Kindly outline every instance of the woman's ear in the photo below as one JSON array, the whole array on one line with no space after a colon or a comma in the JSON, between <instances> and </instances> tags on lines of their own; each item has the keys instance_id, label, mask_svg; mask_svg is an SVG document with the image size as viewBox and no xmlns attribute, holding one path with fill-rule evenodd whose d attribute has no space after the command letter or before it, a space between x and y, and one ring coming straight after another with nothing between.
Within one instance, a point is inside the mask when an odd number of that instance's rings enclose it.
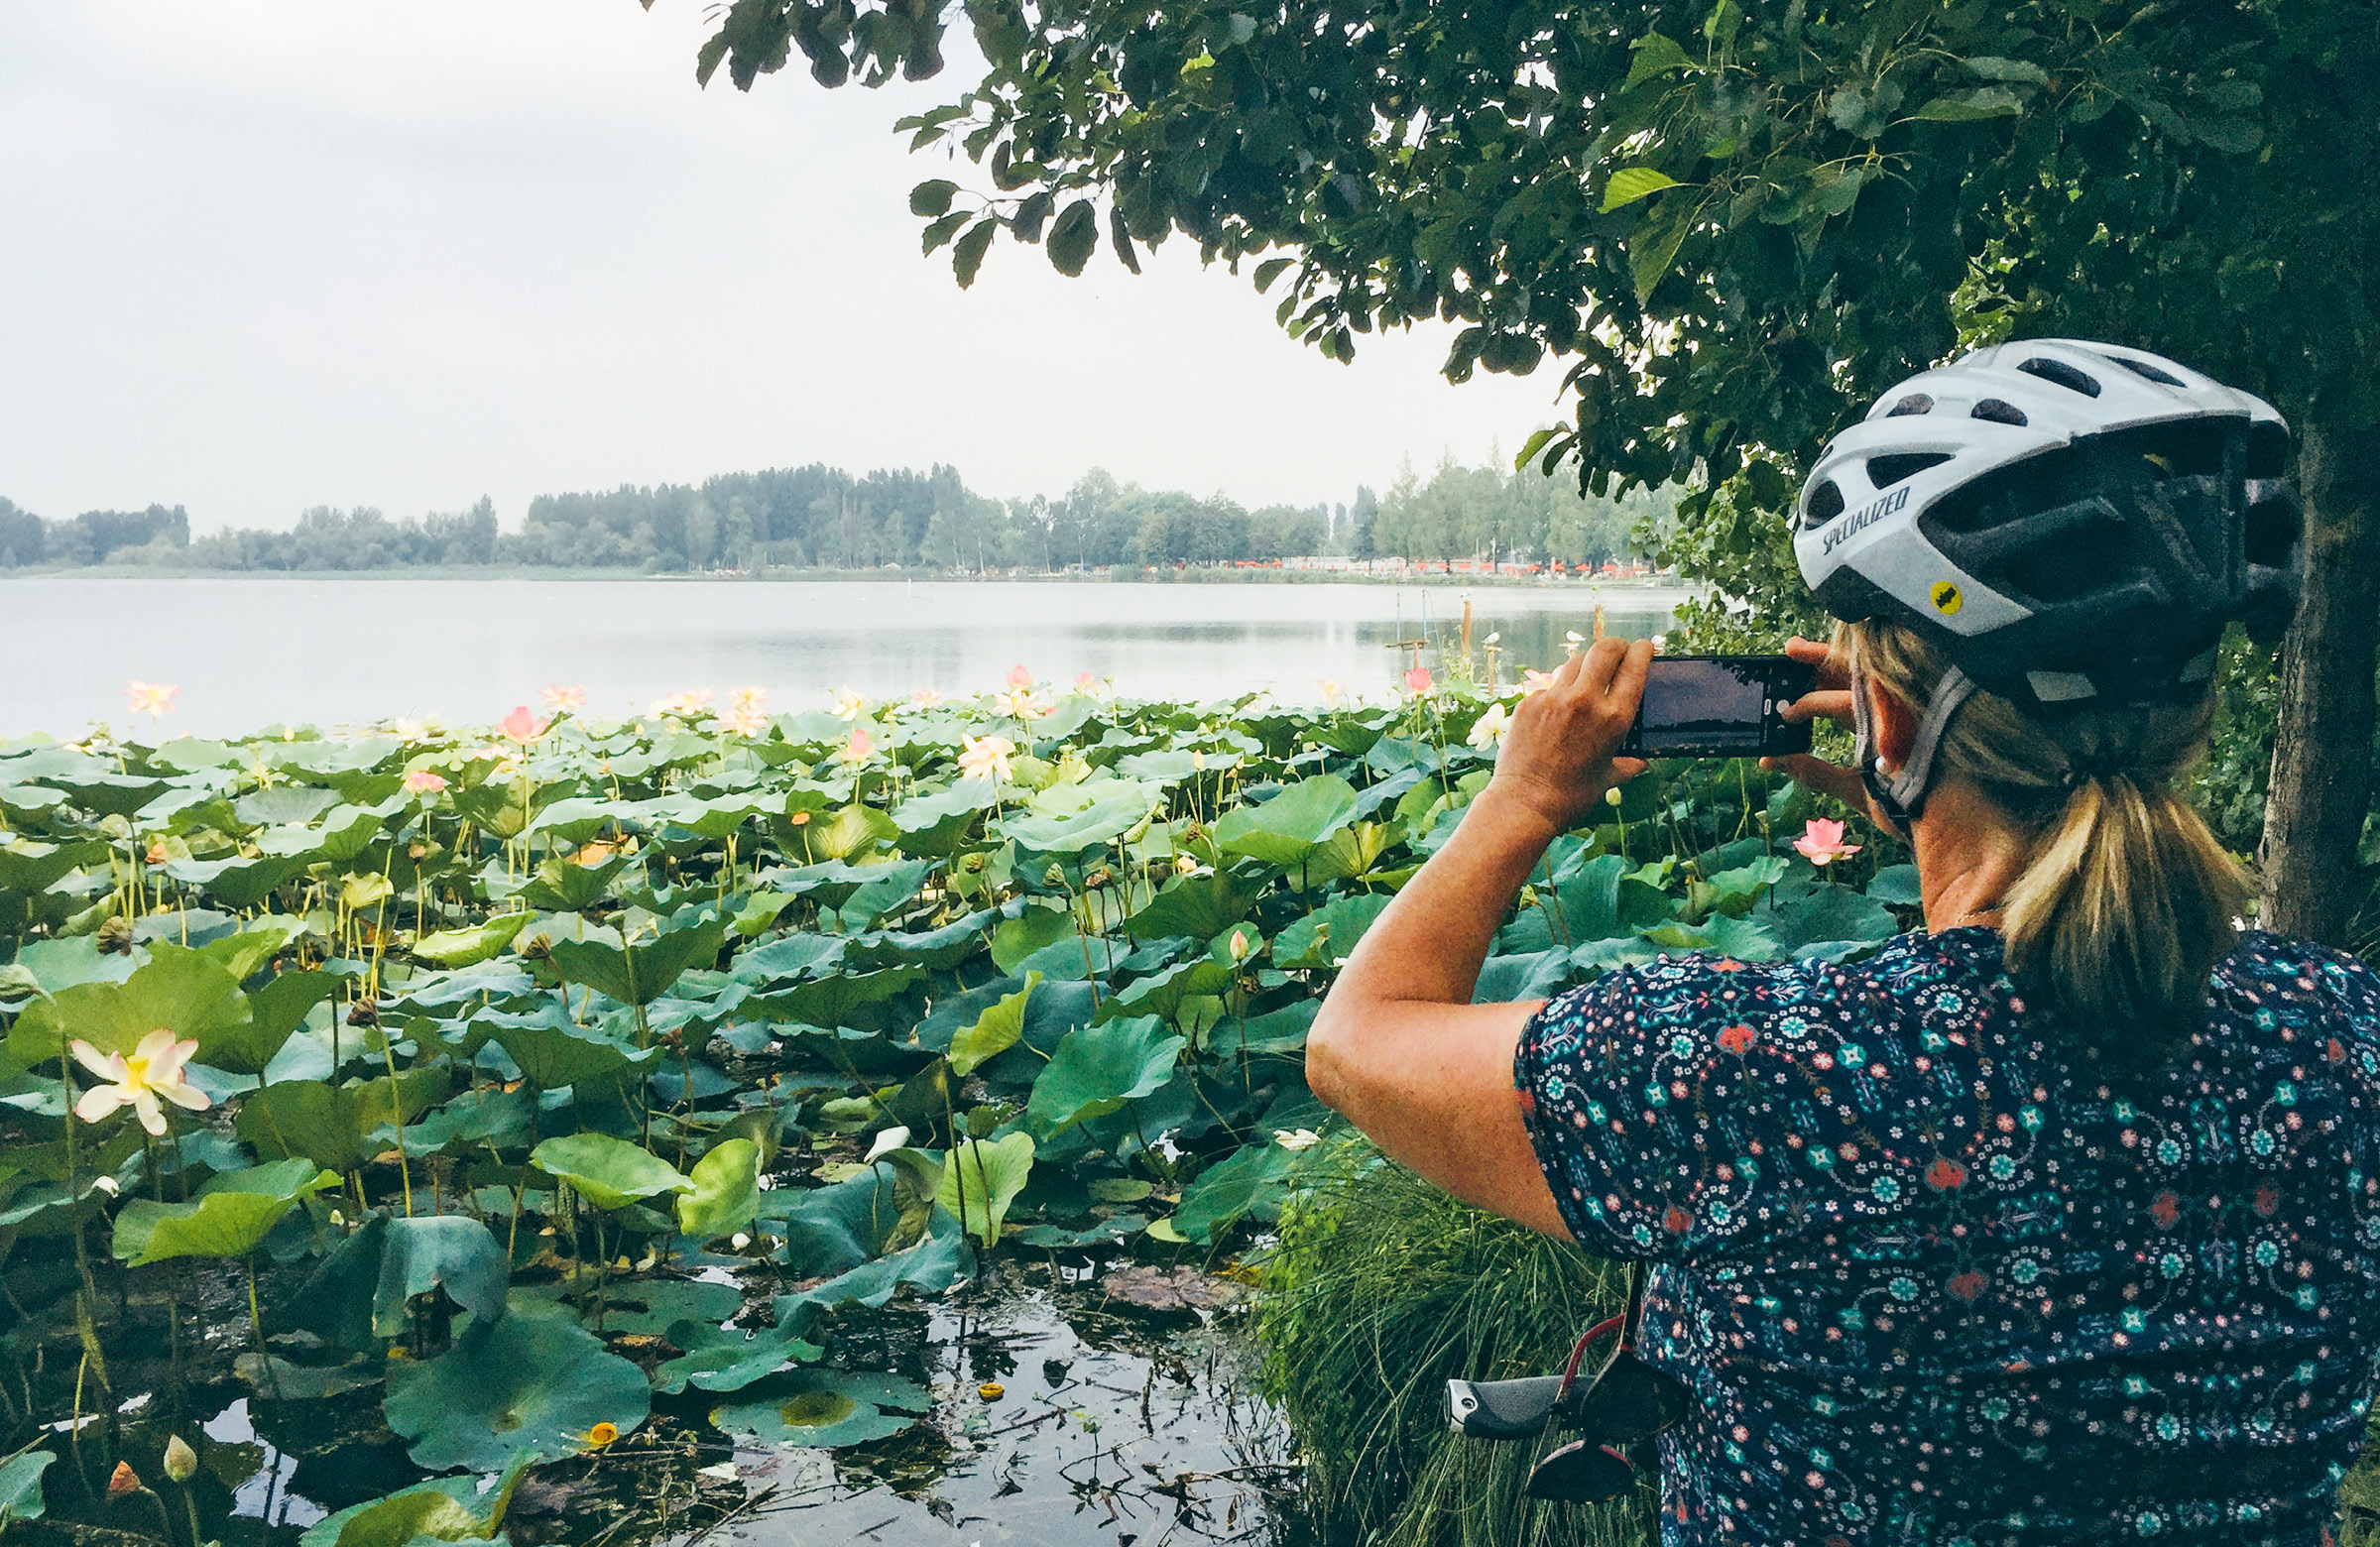
<instances>
[{"instance_id":1,"label":"woman's ear","mask_svg":"<svg viewBox=\"0 0 2380 1547\"><path fill-rule=\"evenodd\" d=\"M1877 748L1881 761L1896 771L1907 764L1916 738L1918 718L1910 706L1870 675L1865 678Z\"/></svg>"}]
</instances>

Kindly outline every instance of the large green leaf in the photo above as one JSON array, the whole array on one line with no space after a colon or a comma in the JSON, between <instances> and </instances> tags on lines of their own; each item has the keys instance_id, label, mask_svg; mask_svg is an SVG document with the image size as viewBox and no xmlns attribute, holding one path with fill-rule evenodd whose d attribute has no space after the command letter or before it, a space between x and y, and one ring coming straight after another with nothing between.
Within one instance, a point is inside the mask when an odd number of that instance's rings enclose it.
<instances>
[{"instance_id":1,"label":"large green leaf","mask_svg":"<svg viewBox=\"0 0 2380 1547\"><path fill-rule=\"evenodd\" d=\"M211 1051L240 1039L250 1026L250 1008L235 978L219 964L194 951L160 941L151 948L151 959L122 983L84 983L60 991L54 1001L38 1000L28 1008L9 1037L11 1058L25 1068L59 1056L68 1040L81 1039L104 1052L130 1053L152 1030L163 1028L199 1043L196 1061L212 1063Z\"/></svg>"},{"instance_id":2,"label":"large green leaf","mask_svg":"<svg viewBox=\"0 0 2380 1547\"><path fill-rule=\"evenodd\" d=\"M598 1208L615 1211L639 1200L666 1193L691 1193L696 1184L666 1162L634 1143L602 1133L589 1131L546 1139L532 1152L530 1163L563 1181Z\"/></svg>"},{"instance_id":3,"label":"large green leaf","mask_svg":"<svg viewBox=\"0 0 2380 1547\"><path fill-rule=\"evenodd\" d=\"M735 1137L719 1141L694 1165L690 1178L693 1189L677 1198L678 1227L682 1234L696 1241L714 1240L747 1229L755 1220L759 1206L760 1146L749 1138Z\"/></svg>"},{"instance_id":4,"label":"large green leaf","mask_svg":"<svg viewBox=\"0 0 2380 1547\"><path fill-rule=\"evenodd\" d=\"M958 1218L964 1230L988 1248L997 1243L1007 1211L1029 1177L1036 1149L1031 1134L1014 1131L996 1141L961 1140L947 1158L935 1202Z\"/></svg>"},{"instance_id":5,"label":"large green leaf","mask_svg":"<svg viewBox=\"0 0 2380 1547\"><path fill-rule=\"evenodd\" d=\"M521 1450L551 1459L578 1453L597 1424L609 1423L624 1435L641 1425L650 1413L651 1395L646 1375L635 1364L606 1353L600 1340L569 1320L522 1315L472 1323L448 1352L430 1361L391 1365L384 1413L390 1428L406 1441L412 1462L429 1471L498 1472Z\"/></svg>"},{"instance_id":6,"label":"large green leaf","mask_svg":"<svg viewBox=\"0 0 2380 1547\"><path fill-rule=\"evenodd\" d=\"M617 1092L629 1082L630 1071L657 1059L662 1049L638 1050L610 1040L598 1034L561 1025L518 1022L498 1024L488 1035L512 1057L525 1079L543 1090L571 1089L592 1093Z\"/></svg>"},{"instance_id":7,"label":"large green leaf","mask_svg":"<svg viewBox=\"0 0 2380 1547\"><path fill-rule=\"evenodd\" d=\"M878 1257L897 1236L903 1221L895 1167L880 1161L858 1174L827 1186L771 1197L771 1231L782 1239L778 1256L789 1275L797 1278L839 1275Z\"/></svg>"},{"instance_id":8,"label":"large green leaf","mask_svg":"<svg viewBox=\"0 0 2380 1547\"><path fill-rule=\"evenodd\" d=\"M1015 1044L1022 1036L1028 1000L1041 980L1039 972L1027 973L1024 986L985 1011L974 1022L954 1032L948 1053L951 1071L962 1078L974 1072L977 1067Z\"/></svg>"},{"instance_id":9,"label":"large green leaf","mask_svg":"<svg viewBox=\"0 0 2380 1547\"><path fill-rule=\"evenodd\" d=\"M497 1321L506 1315L511 1263L504 1250L484 1224L461 1215L389 1219L381 1251L380 1270L373 1298L372 1328L377 1337L393 1340L407 1329L407 1301L437 1286L479 1321Z\"/></svg>"},{"instance_id":10,"label":"large green leaf","mask_svg":"<svg viewBox=\"0 0 2380 1547\"><path fill-rule=\"evenodd\" d=\"M54 1452L34 1450L15 1455L0 1463L0 1521L41 1518L44 1513L43 1474L57 1458Z\"/></svg>"},{"instance_id":11,"label":"large green leaf","mask_svg":"<svg viewBox=\"0 0 2380 1547\"><path fill-rule=\"evenodd\" d=\"M1391 900L1383 894L1360 893L1338 898L1285 926L1273 942L1272 959L1282 969L1309 969L1333 967L1353 954L1356 945Z\"/></svg>"},{"instance_id":12,"label":"large green leaf","mask_svg":"<svg viewBox=\"0 0 2380 1547\"><path fill-rule=\"evenodd\" d=\"M550 946L552 967L572 984L589 985L623 1005L647 1005L661 997L687 968L713 961L724 943L728 923L714 913L674 924L654 938L622 946L596 940L554 940Z\"/></svg>"},{"instance_id":13,"label":"large green leaf","mask_svg":"<svg viewBox=\"0 0 2380 1547\"><path fill-rule=\"evenodd\" d=\"M1356 814L1360 796L1352 785L1336 775L1322 774L1299 781L1258 805L1242 805L1224 814L1215 825L1216 839L1225 852L1245 855L1266 863L1287 867L1299 864Z\"/></svg>"},{"instance_id":14,"label":"large green leaf","mask_svg":"<svg viewBox=\"0 0 2380 1547\"><path fill-rule=\"evenodd\" d=\"M525 912L500 914L475 925L421 936L411 948L413 954L450 968L473 966L503 954L533 915Z\"/></svg>"},{"instance_id":15,"label":"large green leaf","mask_svg":"<svg viewBox=\"0 0 2380 1547\"><path fill-rule=\"evenodd\" d=\"M1051 1061L1034 1083L1025 1118L1032 1130L1045 1137L1073 1124L1121 1110L1129 1101L1153 1093L1170 1078L1186 1039L1166 1031L1164 1022L1153 1014L1072 1029L1061 1039Z\"/></svg>"},{"instance_id":16,"label":"large green leaf","mask_svg":"<svg viewBox=\"0 0 2380 1547\"><path fill-rule=\"evenodd\" d=\"M244 1257L253 1252L298 1200L340 1180L335 1172L318 1169L308 1160L297 1158L215 1176L186 1204L160 1204L147 1199L129 1199L116 1219L112 1246L114 1254L134 1267L178 1256Z\"/></svg>"},{"instance_id":17,"label":"large green leaf","mask_svg":"<svg viewBox=\"0 0 2380 1547\"><path fill-rule=\"evenodd\" d=\"M1174 880L1150 901L1126 920L1125 929L1139 940L1183 935L1207 940L1247 916L1256 899L1261 887L1226 871Z\"/></svg>"},{"instance_id":18,"label":"large green leaf","mask_svg":"<svg viewBox=\"0 0 2380 1547\"><path fill-rule=\"evenodd\" d=\"M405 1071L398 1076L393 1093L389 1078L352 1081L336 1088L319 1081L290 1080L270 1085L243 1098L233 1126L240 1137L268 1158L301 1157L339 1174L357 1169L378 1147L374 1135L383 1126L411 1120L445 1097L451 1080L445 1067L431 1066Z\"/></svg>"},{"instance_id":19,"label":"large green leaf","mask_svg":"<svg viewBox=\"0 0 2380 1547\"><path fill-rule=\"evenodd\" d=\"M204 1061L232 1073L261 1075L314 1007L335 993L339 980L329 972L310 971L282 973L248 995L251 1017L247 1026L217 1036Z\"/></svg>"},{"instance_id":20,"label":"large green leaf","mask_svg":"<svg viewBox=\"0 0 2380 1547\"><path fill-rule=\"evenodd\" d=\"M1003 819L1000 831L1022 848L1054 855L1071 855L1105 845L1125 836L1148 817L1153 805L1152 791L1137 781L1121 781L1118 789L1100 794L1080 810L1061 816L1026 811Z\"/></svg>"},{"instance_id":21,"label":"large green leaf","mask_svg":"<svg viewBox=\"0 0 2380 1547\"><path fill-rule=\"evenodd\" d=\"M1286 1196L1294 1155L1261 1130L1255 1139L1200 1175L1185 1192L1171 1220L1177 1233L1192 1242L1207 1243L1239 1220L1252 1216L1265 1221L1277 1217L1281 1200Z\"/></svg>"}]
</instances>

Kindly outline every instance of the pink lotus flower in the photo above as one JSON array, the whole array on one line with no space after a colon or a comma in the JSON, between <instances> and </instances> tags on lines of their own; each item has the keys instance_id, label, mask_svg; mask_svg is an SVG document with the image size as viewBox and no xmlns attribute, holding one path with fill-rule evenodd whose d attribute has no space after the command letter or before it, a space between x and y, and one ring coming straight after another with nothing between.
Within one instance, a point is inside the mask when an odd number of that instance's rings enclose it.
<instances>
[{"instance_id":1,"label":"pink lotus flower","mask_svg":"<svg viewBox=\"0 0 2380 1547\"><path fill-rule=\"evenodd\" d=\"M1017 686L1010 690L994 693L994 702L1001 715L1019 720L1047 715L1052 709L1035 701L1030 686Z\"/></svg>"},{"instance_id":2,"label":"pink lotus flower","mask_svg":"<svg viewBox=\"0 0 2380 1547\"><path fill-rule=\"evenodd\" d=\"M1012 776L1010 760L1016 747L1008 737L988 736L983 738L963 737L963 749L957 761L963 776L1004 781Z\"/></svg>"},{"instance_id":3,"label":"pink lotus flower","mask_svg":"<svg viewBox=\"0 0 2380 1547\"><path fill-rule=\"evenodd\" d=\"M148 714L153 718L174 710L174 701L180 690L178 686L146 682L139 679L133 679L127 683L125 691L131 711L137 714Z\"/></svg>"},{"instance_id":4,"label":"pink lotus flower","mask_svg":"<svg viewBox=\"0 0 2380 1547\"><path fill-rule=\"evenodd\" d=\"M1522 676L1522 695L1526 697L1554 686L1555 678L1553 673L1533 669L1524 669Z\"/></svg>"},{"instance_id":5,"label":"pink lotus flower","mask_svg":"<svg viewBox=\"0 0 2380 1547\"><path fill-rule=\"evenodd\" d=\"M1426 694L1431 691L1433 683L1432 673L1426 666L1416 665L1405 672L1403 678L1404 685L1410 691L1416 694Z\"/></svg>"},{"instance_id":6,"label":"pink lotus flower","mask_svg":"<svg viewBox=\"0 0 2380 1547\"><path fill-rule=\"evenodd\" d=\"M755 739L766 733L770 722L763 708L757 704L740 704L719 720L720 728L729 734L746 739Z\"/></svg>"},{"instance_id":7,"label":"pink lotus flower","mask_svg":"<svg viewBox=\"0 0 2380 1547\"><path fill-rule=\"evenodd\" d=\"M542 704L549 712L557 714L577 711L584 706L586 699L583 685L564 686L549 683L540 690Z\"/></svg>"},{"instance_id":8,"label":"pink lotus flower","mask_svg":"<svg viewBox=\"0 0 2380 1547\"><path fill-rule=\"evenodd\" d=\"M1823 868L1835 861L1858 853L1861 846L1844 844L1844 824L1840 821L1809 819L1804 833L1792 846L1815 866Z\"/></svg>"},{"instance_id":9,"label":"pink lotus flower","mask_svg":"<svg viewBox=\"0 0 2380 1547\"><path fill-rule=\"evenodd\" d=\"M1029 688L1035 679L1030 671L1022 663L1012 666L1007 676L1008 683L1012 688Z\"/></svg>"},{"instance_id":10,"label":"pink lotus flower","mask_svg":"<svg viewBox=\"0 0 2380 1547\"><path fill-rule=\"evenodd\" d=\"M517 707L496 726L499 732L514 743L525 746L535 743L544 734L549 722L536 719L525 704Z\"/></svg>"},{"instance_id":11,"label":"pink lotus flower","mask_svg":"<svg viewBox=\"0 0 2380 1547\"><path fill-rule=\"evenodd\" d=\"M1096 679L1091 671L1080 671L1074 681L1074 689L1079 693L1089 693L1095 690L1096 684Z\"/></svg>"},{"instance_id":12,"label":"pink lotus flower","mask_svg":"<svg viewBox=\"0 0 2380 1547\"><path fill-rule=\"evenodd\" d=\"M937 688L925 687L914 690L911 696L912 702L919 707L931 707L937 705L942 701L943 695Z\"/></svg>"},{"instance_id":13,"label":"pink lotus flower","mask_svg":"<svg viewBox=\"0 0 2380 1547\"><path fill-rule=\"evenodd\" d=\"M855 728L838 756L845 764L856 765L868 760L874 750L874 743L866 728Z\"/></svg>"},{"instance_id":14,"label":"pink lotus flower","mask_svg":"<svg viewBox=\"0 0 2380 1547\"><path fill-rule=\"evenodd\" d=\"M1345 684L1335 679L1316 679L1315 685L1321 693L1326 706L1336 708L1345 700L1347 692Z\"/></svg>"},{"instance_id":15,"label":"pink lotus flower","mask_svg":"<svg viewBox=\"0 0 2380 1547\"><path fill-rule=\"evenodd\" d=\"M182 1070L199 1045L195 1040L178 1040L172 1030L160 1027L145 1035L132 1054L101 1053L87 1041L75 1039L68 1045L75 1059L104 1082L83 1093L75 1105L75 1117L86 1124L101 1121L123 1105L133 1107L144 1129L154 1136L163 1136L169 1129L159 1098L190 1111L206 1110L211 1104L210 1098L187 1082Z\"/></svg>"},{"instance_id":16,"label":"pink lotus flower","mask_svg":"<svg viewBox=\"0 0 2380 1547\"><path fill-rule=\"evenodd\" d=\"M406 774L403 785L406 792L416 796L435 794L447 788L447 780L436 773L426 770L416 770Z\"/></svg>"},{"instance_id":17,"label":"pink lotus flower","mask_svg":"<svg viewBox=\"0 0 2380 1547\"><path fill-rule=\"evenodd\" d=\"M652 706L650 712L654 717L690 718L706 710L713 701L714 695L710 690L684 690L656 700Z\"/></svg>"}]
</instances>

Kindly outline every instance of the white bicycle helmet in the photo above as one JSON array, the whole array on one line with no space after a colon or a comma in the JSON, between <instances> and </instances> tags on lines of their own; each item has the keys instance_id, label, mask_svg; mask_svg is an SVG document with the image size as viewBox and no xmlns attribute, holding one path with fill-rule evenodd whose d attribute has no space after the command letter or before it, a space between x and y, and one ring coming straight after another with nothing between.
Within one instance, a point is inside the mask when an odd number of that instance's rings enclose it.
<instances>
[{"instance_id":1,"label":"white bicycle helmet","mask_svg":"<svg viewBox=\"0 0 2380 1547\"><path fill-rule=\"evenodd\" d=\"M1911 762L1878 790L1887 809L1915 813L1940 737L1961 702L1979 684L2038 714L2096 703L2176 701L2205 690L2222 627L2237 618L2261 635L2284 628L2294 613L2303 557L2303 520L2284 476L2290 430L2272 406L2158 355L2098 342L2047 338L1985 348L1901 383L1826 447L1798 502L1794 548L1802 575L1831 615L1849 621L1888 619L1916 627L1954 663L1926 709ZM1860 759L1872 777L1873 740L1862 723Z\"/></svg>"}]
</instances>

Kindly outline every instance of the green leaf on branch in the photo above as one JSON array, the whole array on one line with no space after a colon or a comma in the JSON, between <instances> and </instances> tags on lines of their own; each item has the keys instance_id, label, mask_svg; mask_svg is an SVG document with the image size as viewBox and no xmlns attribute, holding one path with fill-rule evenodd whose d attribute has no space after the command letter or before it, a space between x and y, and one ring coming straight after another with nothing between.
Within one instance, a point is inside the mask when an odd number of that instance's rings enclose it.
<instances>
[{"instance_id":1,"label":"green leaf on branch","mask_svg":"<svg viewBox=\"0 0 2380 1547\"><path fill-rule=\"evenodd\" d=\"M909 206L911 214L922 217L939 217L947 213L959 189L958 184L950 180L937 178L922 181L913 187L909 196Z\"/></svg>"},{"instance_id":2,"label":"green leaf on branch","mask_svg":"<svg viewBox=\"0 0 2380 1547\"><path fill-rule=\"evenodd\" d=\"M1604 214L1646 197L1665 188L1679 185L1675 179L1657 170L1646 167L1630 167L1613 173L1607 182L1600 208ZM1524 464L1539 446L1558 431L1542 430L1533 437L1515 465Z\"/></svg>"},{"instance_id":3,"label":"green leaf on branch","mask_svg":"<svg viewBox=\"0 0 2380 1547\"><path fill-rule=\"evenodd\" d=\"M988 216L979 220L960 237L953 249L953 270L958 285L963 289L970 289L978 275L989 248L1000 227L999 220Z\"/></svg>"},{"instance_id":4,"label":"green leaf on branch","mask_svg":"<svg viewBox=\"0 0 2380 1547\"><path fill-rule=\"evenodd\" d=\"M1050 229L1047 240L1047 251L1053 267L1068 277L1079 276L1096 248L1099 236L1095 204L1089 199L1078 199L1060 213Z\"/></svg>"},{"instance_id":5,"label":"green leaf on branch","mask_svg":"<svg viewBox=\"0 0 2380 1547\"><path fill-rule=\"evenodd\" d=\"M1679 44L1660 33L1650 33L1630 45L1632 57L1630 68L1620 88L1623 93L1648 80L1682 67L1690 67L1694 62Z\"/></svg>"},{"instance_id":6,"label":"green leaf on branch","mask_svg":"<svg viewBox=\"0 0 2380 1547\"><path fill-rule=\"evenodd\" d=\"M1998 86L1976 88L1934 98L1919 108L1913 116L1919 120L1941 122L1970 122L2021 113L2023 104L2012 90Z\"/></svg>"}]
</instances>

